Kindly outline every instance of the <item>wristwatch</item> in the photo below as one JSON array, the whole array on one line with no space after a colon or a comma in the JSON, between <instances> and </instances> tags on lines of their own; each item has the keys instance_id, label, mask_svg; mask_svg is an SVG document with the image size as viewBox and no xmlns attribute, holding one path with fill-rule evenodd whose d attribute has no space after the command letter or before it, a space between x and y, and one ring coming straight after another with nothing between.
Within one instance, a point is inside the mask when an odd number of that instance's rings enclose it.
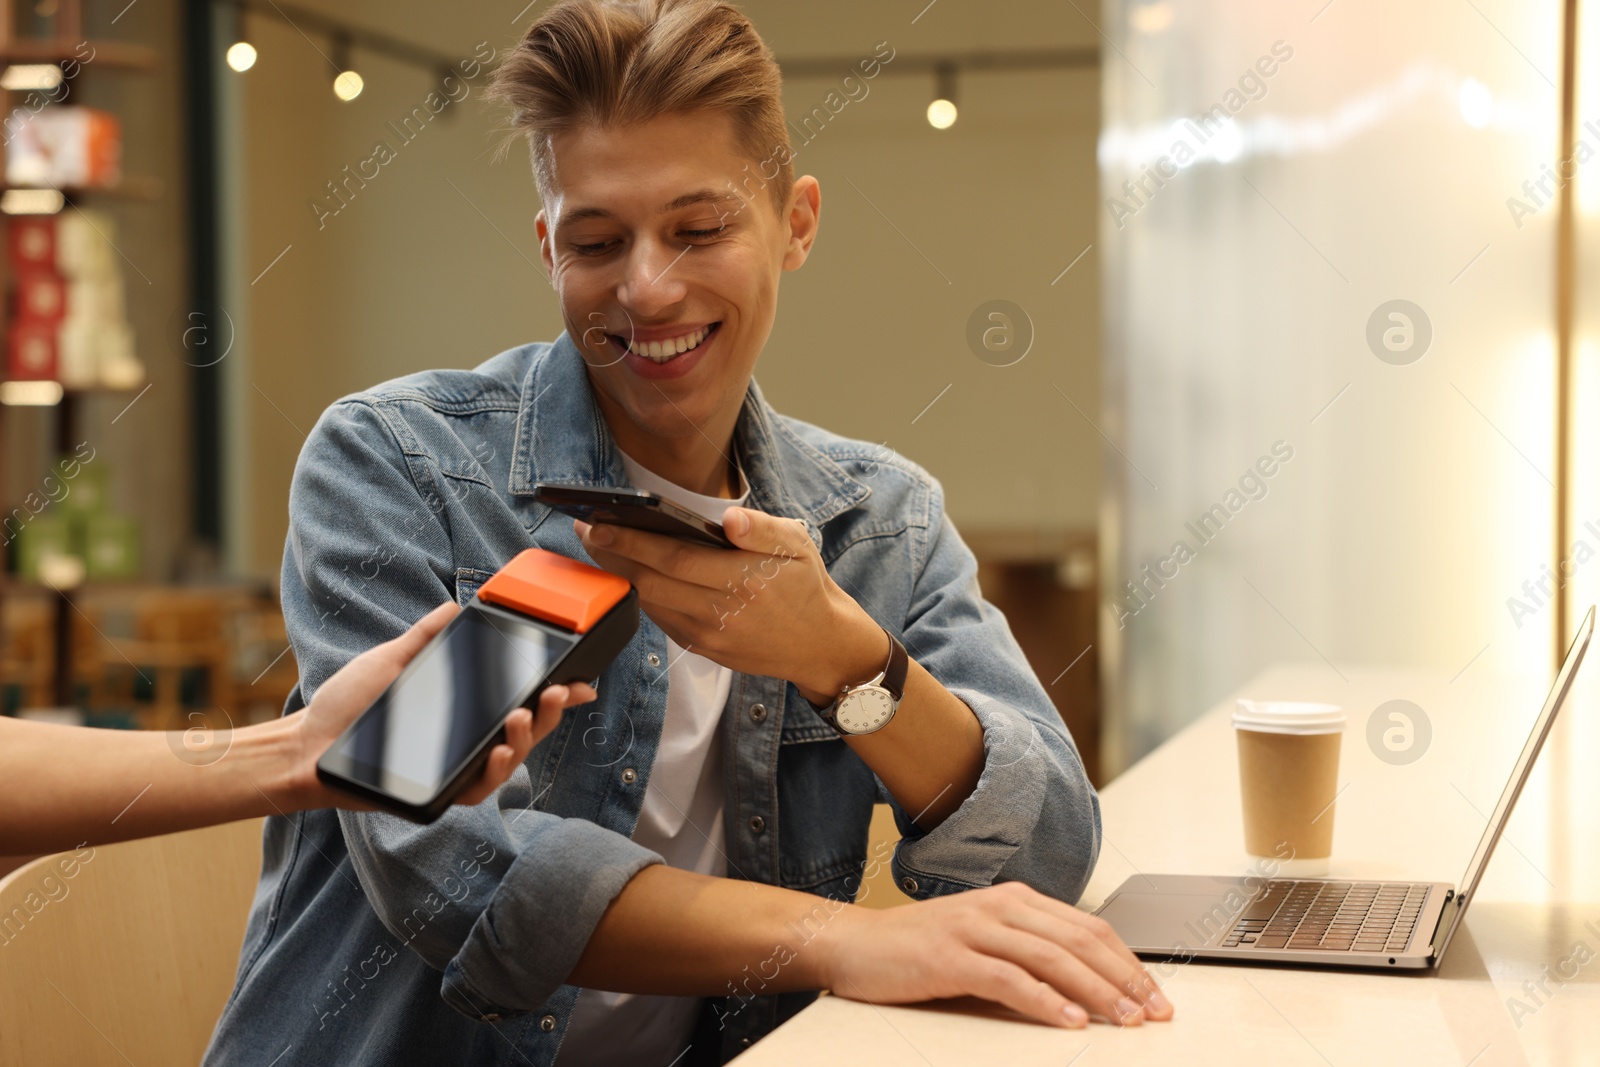
<instances>
[{"instance_id":1,"label":"wristwatch","mask_svg":"<svg viewBox=\"0 0 1600 1067\"><path fill-rule=\"evenodd\" d=\"M860 684L844 686L839 696L832 704L817 709L822 718L841 734L846 736L870 734L880 730L891 721L903 696L908 667L908 655L900 641L885 629L890 643L889 655L885 668L869 681Z\"/></svg>"}]
</instances>

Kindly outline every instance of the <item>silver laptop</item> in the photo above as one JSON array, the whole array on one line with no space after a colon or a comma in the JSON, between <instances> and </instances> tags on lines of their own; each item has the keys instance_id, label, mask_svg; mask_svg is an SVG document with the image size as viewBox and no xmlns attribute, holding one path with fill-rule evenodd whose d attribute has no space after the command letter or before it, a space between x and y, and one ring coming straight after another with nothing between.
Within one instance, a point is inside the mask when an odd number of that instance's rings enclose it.
<instances>
[{"instance_id":1,"label":"silver laptop","mask_svg":"<svg viewBox=\"0 0 1600 1067\"><path fill-rule=\"evenodd\" d=\"M1436 968L1440 965L1556 717L1567 697L1594 630L1595 608L1589 608L1458 888L1446 883L1338 880L1240 878L1137 874L1123 882L1097 912L1138 956L1166 959L1218 959L1376 969Z\"/></svg>"}]
</instances>

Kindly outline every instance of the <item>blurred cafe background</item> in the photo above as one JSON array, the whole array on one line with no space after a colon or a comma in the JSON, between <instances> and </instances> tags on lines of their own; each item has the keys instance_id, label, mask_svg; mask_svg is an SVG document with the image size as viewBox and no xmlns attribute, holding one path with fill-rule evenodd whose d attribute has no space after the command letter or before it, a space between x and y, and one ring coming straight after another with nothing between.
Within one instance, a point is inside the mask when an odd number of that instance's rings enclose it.
<instances>
[{"instance_id":1,"label":"blurred cafe background","mask_svg":"<svg viewBox=\"0 0 1600 1067\"><path fill-rule=\"evenodd\" d=\"M746 1L744 7L780 58L799 169L821 179L825 221L811 262L785 280L780 315L757 376L779 410L903 453L942 479L951 516L980 559L982 591L1001 607L1101 785L1271 663L1428 666L1464 678L1547 672L1600 583L1600 271L1600 14L1576 1L1174 0ZM0 3L0 89L5 95L0 503L4 514L0 704L4 713L118 729L212 729L277 715L297 673L276 601L290 478L301 443L323 409L341 395L427 367L464 367L562 328L533 232L538 202L523 149L497 153L506 118L482 99L488 75L542 1L6 0ZM875 56L876 78L849 77Z\"/></svg>"}]
</instances>

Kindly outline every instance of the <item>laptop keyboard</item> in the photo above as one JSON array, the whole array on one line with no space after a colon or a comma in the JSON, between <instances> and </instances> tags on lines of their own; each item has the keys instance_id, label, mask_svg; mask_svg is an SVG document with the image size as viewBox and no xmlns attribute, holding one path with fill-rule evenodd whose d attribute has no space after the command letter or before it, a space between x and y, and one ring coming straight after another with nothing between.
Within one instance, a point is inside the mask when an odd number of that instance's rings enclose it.
<instances>
[{"instance_id":1,"label":"laptop keyboard","mask_svg":"<svg viewBox=\"0 0 1600 1067\"><path fill-rule=\"evenodd\" d=\"M1297 880L1269 881L1266 892L1247 907L1223 942L1222 947L1370 952L1402 952L1410 941L1430 886L1424 884L1332 882Z\"/></svg>"}]
</instances>

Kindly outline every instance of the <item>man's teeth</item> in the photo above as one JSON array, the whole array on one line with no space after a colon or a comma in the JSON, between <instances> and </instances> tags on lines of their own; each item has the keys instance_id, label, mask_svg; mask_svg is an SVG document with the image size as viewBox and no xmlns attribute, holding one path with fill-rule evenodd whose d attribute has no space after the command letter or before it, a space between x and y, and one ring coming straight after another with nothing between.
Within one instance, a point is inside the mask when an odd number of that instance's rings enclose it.
<instances>
[{"instance_id":1,"label":"man's teeth","mask_svg":"<svg viewBox=\"0 0 1600 1067\"><path fill-rule=\"evenodd\" d=\"M658 362L664 362L697 347L711 333L711 327L704 327L686 335L661 341L640 342L635 340L628 343L628 350L634 354Z\"/></svg>"}]
</instances>

